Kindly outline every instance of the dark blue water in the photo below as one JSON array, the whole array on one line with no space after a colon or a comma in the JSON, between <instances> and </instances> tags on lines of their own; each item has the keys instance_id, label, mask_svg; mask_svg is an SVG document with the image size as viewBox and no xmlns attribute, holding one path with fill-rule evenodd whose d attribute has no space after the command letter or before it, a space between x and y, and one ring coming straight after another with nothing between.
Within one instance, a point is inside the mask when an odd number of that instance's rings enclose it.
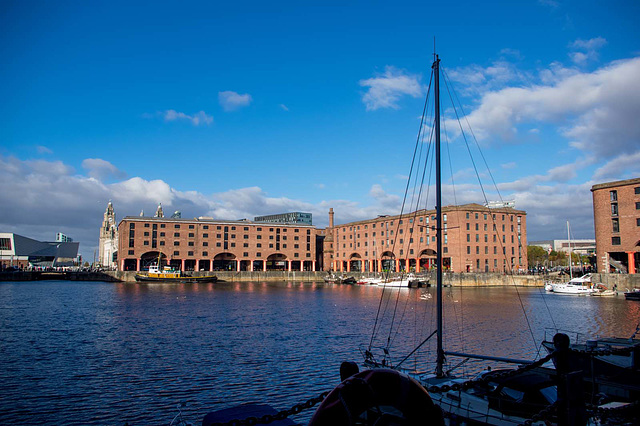
<instances>
[{"instance_id":1,"label":"dark blue water","mask_svg":"<svg viewBox=\"0 0 640 426\"><path fill-rule=\"evenodd\" d=\"M344 360L360 361L359 346L369 342L379 306L381 312L375 344L380 346L390 339L397 360L434 329L435 298L419 299L427 290L386 291L392 296L380 305L380 287L276 283L156 284L147 285L57 281L0 283L0 424L168 424L177 412L176 405L185 402L184 417L198 425L207 412L246 402L263 402L282 410L315 396L337 384L339 365ZM601 298L548 295L538 289L497 288L445 289L446 349L527 358L535 357L546 326L578 331L588 336L631 336L640 318L640 303L617 298ZM418 358L408 361L406 365L429 369L433 347L427 344ZM311 413L293 419L304 423Z\"/></svg>"}]
</instances>

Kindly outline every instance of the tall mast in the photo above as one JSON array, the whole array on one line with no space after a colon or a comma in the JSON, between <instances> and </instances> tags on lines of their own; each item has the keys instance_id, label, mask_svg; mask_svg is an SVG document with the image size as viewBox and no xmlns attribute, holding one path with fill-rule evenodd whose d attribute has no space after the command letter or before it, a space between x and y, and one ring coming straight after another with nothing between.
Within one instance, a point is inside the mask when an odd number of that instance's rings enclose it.
<instances>
[{"instance_id":1,"label":"tall mast","mask_svg":"<svg viewBox=\"0 0 640 426\"><path fill-rule=\"evenodd\" d=\"M437 259L437 354L436 377L443 377L444 352L442 343L443 339L443 331L442 280L443 275L442 242L442 232L443 228L442 223L441 178L441 160L440 137L440 104L439 81L439 58L437 54L432 67L434 71L435 117L436 168L436 213L437 245L436 249Z\"/></svg>"},{"instance_id":2,"label":"tall mast","mask_svg":"<svg viewBox=\"0 0 640 426\"><path fill-rule=\"evenodd\" d=\"M572 278L572 252L571 245L570 226L569 221L567 221L567 232L568 238L569 258L569 263L570 281Z\"/></svg>"}]
</instances>

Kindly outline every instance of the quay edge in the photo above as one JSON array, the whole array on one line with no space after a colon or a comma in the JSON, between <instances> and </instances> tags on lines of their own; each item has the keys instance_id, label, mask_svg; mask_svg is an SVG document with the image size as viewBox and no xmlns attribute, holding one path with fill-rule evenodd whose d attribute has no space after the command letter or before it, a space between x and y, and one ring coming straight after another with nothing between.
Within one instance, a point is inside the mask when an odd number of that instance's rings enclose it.
<instances>
[{"instance_id":1,"label":"quay edge","mask_svg":"<svg viewBox=\"0 0 640 426\"><path fill-rule=\"evenodd\" d=\"M544 280L542 276L520 275L506 275L494 273L465 273L461 274L447 273L444 277L444 284L455 287L461 286L468 287L484 287L514 285L532 287L544 287ZM278 281L301 282L323 282L328 272L320 271L313 272L309 271L256 271L252 272L246 271L214 271L213 273L221 280L228 282L274 282ZM104 273L111 275L119 281L130 282L135 282L135 271L109 271ZM372 276L372 274L354 272L343 274L358 279L362 277ZM426 274L431 283L435 283L435 273ZM192 276L208 275L212 272L194 272Z\"/></svg>"},{"instance_id":2,"label":"quay edge","mask_svg":"<svg viewBox=\"0 0 640 426\"><path fill-rule=\"evenodd\" d=\"M0 272L0 281L29 281L52 280L90 281L119 282L135 282L135 271L72 272L14 271L16 272ZM543 287L546 276L534 275L507 275L495 273L445 273L443 277L445 286L460 287L491 287L515 285L525 287ZM309 271L271 271L267 272L261 271L250 272L246 271L214 271L220 280L231 282L275 282L279 281L298 282L323 282L328 272L320 271L313 272ZM601 283L611 289L615 287L617 291L622 292L635 288L640 288L640 274L593 274L592 278L594 282ZM344 274L358 279L372 274L352 272ZM425 275L431 283L435 283L435 274L429 273ZM209 274L211 272L193 272L194 276Z\"/></svg>"}]
</instances>

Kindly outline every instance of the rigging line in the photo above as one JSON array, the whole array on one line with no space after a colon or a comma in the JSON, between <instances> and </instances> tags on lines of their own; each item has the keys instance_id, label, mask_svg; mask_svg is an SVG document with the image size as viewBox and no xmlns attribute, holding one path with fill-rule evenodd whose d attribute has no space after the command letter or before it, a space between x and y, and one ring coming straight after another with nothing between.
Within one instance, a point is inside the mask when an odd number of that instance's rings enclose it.
<instances>
[{"instance_id":1,"label":"rigging line","mask_svg":"<svg viewBox=\"0 0 640 426\"><path fill-rule=\"evenodd\" d=\"M397 220L396 230L396 234L392 244L392 251L395 259L395 249L398 244L399 232L405 208L411 182L411 178L414 174L413 171L416 166L416 154L418 153L420 145L420 136L422 132L425 114L427 110L431 84L431 78L423 110L423 112L415 145L411 165L403 199L400 214ZM387 349L389 348L394 325L399 303L400 295L400 287L397 291L396 301L389 329L389 334L387 340ZM405 275L402 271L400 274L400 282ZM394 262L398 265L398 259ZM404 272L406 272L406 263Z\"/></svg>"},{"instance_id":2,"label":"rigging line","mask_svg":"<svg viewBox=\"0 0 640 426\"><path fill-rule=\"evenodd\" d=\"M426 195L423 200L425 204L423 208L425 218L425 222L422 226L418 225L417 228L421 239L426 238L426 244L427 248L431 245L429 243L430 235L428 232L430 226L428 222L431 215L427 213L427 205L431 188L430 183L432 175L434 158L435 157L434 150L435 150L434 143L435 127L430 125L429 139L427 145L427 151L422 172L420 187L420 198L424 188L425 177L428 176L429 180L426 187ZM433 323L433 304L426 304L423 314L423 323L422 330L427 330L431 328L431 323L427 328L430 318ZM423 132L422 141L422 145L424 145L426 136L425 132ZM414 362L417 366L418 353L416 352ZM427 313L429 305L431 305L431 314ZM416 212L420 209L419 200L418 201ZM427 167L430 166L430 172L427 176ZM422 243L419 243L420 250L422 250ZM432 113L428 113L428 117L432 117ZM418 261L419 263L420 256L418 256ZM426 231L426 237L425 236L425 229Z\"/></svg>"},{"instance_id":3,"label":"rigging line","mask_svg":"<svg viewBox=\"0 0 640 426\"><path fill-rule=\"evenodd\" d=\"M460 212L457 208L458 204L457 200L452 162L451 161L452 157L450 147L451 144L449 139L447 130L446 125L446 120L444 120L442 124L443 124L443 131L446 141L446 145L448 158L449 168L451 175L451 179L452 189L454 201L454 205L456 209L456 212ZM461 340L461 344L463 352L465 351L465 340L463 336L464 324L464 317L461 313L458 315L455 303L454 305L453 303L454 317L458 326L458 332ZM464 305L463 304L463 288L461 285L460 292L460 306Z\"/></svg>"},{"instance_id":4,"label":"rigging line","mask_svg":"<svg viewBox=\"0 0 640 426\"><path fill-rule=\"evenodd\" d=\"M431 86L433 78L433 71L432 69L429 85L427 91L423 108L423 111L416 140L416 146L413 157L409 177L413 169L416 151L418 145L420 140L420 136L422 132L425 115L428 105L429 98L431 91ZM377 312L373 330L369 346L369 350L371 349L376 333L377 323L378 325L379 318L382 302L386 287L386 285L383 285L380 301ZM403 200L402 208L404 210L404 205L406 198L407 189L405 189L405 200ZM387 273L385 278L389 278L389 273ZM394 246L392 246L392 251L395 246L395 238L394 240ZM407 186L410 182L410 179L408 179ZM401 211L401 217L402 215L402 210ZM382 262L382 255L381 260Z\"/></svg>"},{"instance_id":5,"label":"rigging line","mask_svg":"<svg viewBox=\"0 0 640 426\"><path fill-rule=\"evenodd\" d=\"M414 222L419 229L416 219L417 217L423 190L427 164L429 159L430 149L433 145L431 142L428 147L423 169L417 199L415 196L415 185L417 185L417 179L420 174L419 165L423 163L418 160L418 166L416 170L414 182L414 189L410 206L413 208L415 203L415 208L413 212L413 216ZM388 342L390 346L399 334L402 324L406 315L409 299L406 297L402 316L396 327L396 332L392 339ZM419 160L423 158L422 155L426 132L422 131L421 136L419 155ZM430 141L433 141L433 136L435 128L431 125ZM405 248L410 247L410 240L414 233L410 233L408 243L405 244ZM427 112L423 115L430 116L427 107ZM400 290L398 288L398 298L400 294ZM393 332L394 331L390 330L390 337ZM424 128L424 121L421 127ZM397 234L396 239L397 240L399 234ZM419 262L419 256L417 261Z\"/></svg>"},{"instance_id":6,"label":"rigging line","mask_svg":"<svg viewBox=\"0 0 640 426\"><path fill-rule=\"evenodd\" d=\"M465 112L463 106L458 97L455 91L453 93L454 95L466 122L470 132L482 159L496 191L500 200L503 201L503 200L497 185L482 151L480 147L474 132L468 121L468 116ZM443 74L445 74L445 80L449 79L445 69L443 67ZM456 112L456 117L459 119ZM455 104L454 107L455 110Z\"/></svg>"},{"instance_id":7,"label":"rigging line","mask_svg":"<svg viewBox=\"0 0 640 426\"><path fill-rule=\"evenodd\" d=\"M451 94L450 85L446 73L444 80L446 89L453 106L454 112L469 155L484 198L488 207L488 201L477 167L470 150L469 143L463 128L460 122L460 118L455 103ZM506 251L502 246L505 263L508 265L508 269L520 304L531 336L534 343L534 349L538 346L527 314L518 288L513 277L513 272L511 268L511 264L506 262ZM520 238L518 243L521 243ZM490 172L488 173L492 176ZM501 247L502 243L500 243Z\"/></svg>"},{"instance_id":8,"label":"rigging line","mask_svg":"<svg viewBox=\"0 0 640 426\"><path fill-rule=\"evenodd\" d=\"M482 150L481 149L478 141L468 120L468 116L464 110L464 108L457 95L457 92L454 91L453 94L460 108L476 146L485 166L490 177L499 199L503 202L503 198L492 174ZM545 297L543 297L543 302L551 320L556 329L556 324L552 313L548 305ZM520 239L519 238L518 245L521 251L527 254L527 250L523 250L524 248ZM443 73L445 76L445 80L449 80L446 70L442 66ZM539 287L539 293L541 290Z\"/></svg>"}]
</instances>

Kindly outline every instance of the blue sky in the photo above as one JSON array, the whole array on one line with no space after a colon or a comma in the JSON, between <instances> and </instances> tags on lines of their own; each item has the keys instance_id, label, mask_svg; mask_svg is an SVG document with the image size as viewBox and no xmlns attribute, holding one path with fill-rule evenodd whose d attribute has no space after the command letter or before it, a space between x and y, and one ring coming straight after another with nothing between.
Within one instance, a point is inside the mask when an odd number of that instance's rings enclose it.
<instances>
[{"instance_id":1,"label":"blue sky","mask_svg":"<svg viewBox=\"0 0 640 426\"><path fill-rule=\"evenodd\" d=\"M327 226L327 210L333 206L339 223L399 212L429 77L435 38L439 55L503 197L528 213L529 240L564 238L566 221L570 219L575 239L594 237L590 187L597 183L640 176L640 3L636 1L542 1L438 2L154 2L65 2L5 1L0 4L0 178L0 229L48 240L61 231L80 241L83 254L90 259L97 244L98 228L107 202L112 199L118 216L152 213L161 201L166 211L181 210L184 217L207 216L231 220L287 211L311 211L318 226ZM484 202L468 158L454 152L465 149L451 119L453 110L444 106L453 170L445 167L445 182L455 181L456 197L445 203Z\"/></svg>"}]
</instances>

